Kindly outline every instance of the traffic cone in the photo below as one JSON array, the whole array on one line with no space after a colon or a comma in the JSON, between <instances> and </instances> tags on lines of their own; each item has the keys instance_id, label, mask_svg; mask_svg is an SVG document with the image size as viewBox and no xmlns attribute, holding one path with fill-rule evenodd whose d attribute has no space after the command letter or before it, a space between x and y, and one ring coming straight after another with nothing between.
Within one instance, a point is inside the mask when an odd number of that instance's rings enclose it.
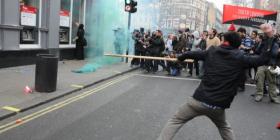
<instances>
[{"instance_id":1,"label":"traffic cone","mask_svg":"<svg viewBox=\"0 0 280 140\"><path fill-rule=\"evenodd\" d=\"M280 122L279 122L276 127L278 129L280 129Z\"/></svg>"},{"instance_id":2,"label":"traffic cone","mask_svg":"<svg viewBox=\"0 0 280 140\"><path fill-rule=\"evenodd\" d=\"M25 86L24 91L24 93L29 94L33 92L33 91L29 86Z\"/></svg>"}]
</instances>

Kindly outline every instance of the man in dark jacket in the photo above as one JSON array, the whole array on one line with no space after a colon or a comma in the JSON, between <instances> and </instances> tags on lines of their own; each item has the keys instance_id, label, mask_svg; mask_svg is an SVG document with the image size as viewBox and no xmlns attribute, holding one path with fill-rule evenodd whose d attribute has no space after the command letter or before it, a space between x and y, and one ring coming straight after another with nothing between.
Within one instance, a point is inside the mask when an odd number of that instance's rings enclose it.
<instances>
[{"instance_id":1,"label":"man in dark jacket","mask_svg":"<svg viewBox=\"0 0 280 140\"><path fill-rule=\"evenodd\" d=\"M133 34L132 38L135 42L135 55L138 56L145 56L145 51L146 51L144 47L144 35L139 32L140 31L135 31ZM144 59L134 58L133 58L131 62L131 66L136 66L140 64L140 68L144 68Z\"/></svg>"},{"instance_id":2,"label":"man in dark jacket","mask_svg":"<svg viewBox=\"0 0 280 140\"><path fill-rule=\"evenodd\" d=\"M178 58L178 61L181 62L188 58L191 59L195 59L204 60L205 72L201 82L199 86L194 93L193 97L189 98L189 101L181 107L179 109L172 119L170 119L162 131L159 140L172 140L175 135L180 128L186 123L195 117L204 115L211 119L215 124L219 130L220 133L223 140L234 140L233 132L229 124L226 120L225 113L225 109L229 108L233 100L237 93L238 84L239 78L245 68L245 67L252 66L262 65L266 64L269 60L272 52L278 51L278 48L274 49L269 49L260 56L252 56L244 55L238 48L241 44L241 39L238 33L234 32L229 32L224 35L225 42L219 47L211 47L206 51L201 51L187 52ZM267 51L272 50L274 51Z\"/></svg>"},{"instance_id":3,"label":"man in dark jacket","mask_svg":"<svg viewBox=\"0 0 280 140\"><path fill-rule=\"evenodd\" d=\"M256 75L256 79L257 83L256 86L257 92L255 97L255 101L258 102L260 102L263 98L265 86L265 81L267 81L268 87L268 92L270 99L273 103L280 104L280 101L277 96L277 93L276 88L277 90L276 82L276 78L277 74L273 72L272 72L275 67L276 69L277 59L277 55L273 55L272 58L268 64L264 66L258 67L258 70ZM264 52L268 46L279 46L278 42L277 44L277 39L275 38L273 29L271 25L267 24L263 24L262 26L261 24L261 30L265 33L264 38L263 38L259 48L256 49L256 54L258 54Z\"/></svg>"},{"instance_id":4,"label":"man in dark jacket","mask_svg":"<svg viewBox=\"0 0 280 140\"><path fill-rule=\"evenodd\" d=\"M159 30L158 29L155 33L154 37L151 38L150 41L151 46L148 48L147 53L148 51L148 56L159 57L160 57L161 53L163 52L165 48L165 44L162 36L162 32ZM153 72L157 72L158 70L158 66L160 62L161 61L155 60L153 62ZM151 66L152 61L149 61L148 59L148 61L150 64ZM161 64L164 69L166 67L162 64Z\"/></svg>"}]
</instances>

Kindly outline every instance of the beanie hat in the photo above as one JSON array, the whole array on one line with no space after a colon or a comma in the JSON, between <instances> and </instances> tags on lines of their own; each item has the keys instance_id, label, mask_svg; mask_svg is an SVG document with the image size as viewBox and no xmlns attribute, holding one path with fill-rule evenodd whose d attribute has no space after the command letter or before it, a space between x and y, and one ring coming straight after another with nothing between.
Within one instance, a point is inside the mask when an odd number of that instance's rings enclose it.
<instances>
[{"instance_id":1,"label":"beanie hat","mask_svg":"<svg viewBox=\"0 0 280 140\"><path fill-rule=\"evenodd\" d=\"M235 31L236 29L233 23L232 23L228 29L228 31Z\"/></svg>"}]
</instances>

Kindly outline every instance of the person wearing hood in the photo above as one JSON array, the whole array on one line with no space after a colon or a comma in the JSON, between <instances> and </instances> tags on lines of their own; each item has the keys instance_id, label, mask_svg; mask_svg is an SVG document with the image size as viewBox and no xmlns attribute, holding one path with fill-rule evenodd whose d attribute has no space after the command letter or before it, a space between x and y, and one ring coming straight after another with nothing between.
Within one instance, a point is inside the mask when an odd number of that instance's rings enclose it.
<instances>
[{"instance_id":1,"label":"person wearing hood","mask_svg":"<svg viewBox=\"0 0 280 140\"><path fill-rule=\"evenodd\" d=\"M200 51L201 49L199 45L200 45L202 38L201 40L200 33L198 31L194 31L192 34L194 37L191 49L191 51ZM188 77L191 77L193 73L193 66L195 66L196 74L196 76L199 76L199 68L200 66L198 60L194 60L194 62L193 63L189 63L188 65L190 70Z\"/></svg>"},{"instance_id":2,"label":"person wearing hood","mask_svg":"<svg viewBox=\"0 0 280 140\"><path fill-rule=\"evenodd\" d=\"M267 49L259 56L254 56L244 55L244 53L238 49L241 44L241 39L238 33L234 32L228 32L224 34L224 43L217 47L211 47L205 51L192 51L186 52L182 55L178 57L178 63L182 63L186 59L192 59L203 60L205 68L204 75L198 87L195 91L193 96L188 99L187 103L181 106L174 116L169 120L163 129L158 139L159 140L172 140L175 135L184 124L198 116L205 116L209 118L215 124L218 129L223 140L235 140L232 128L226 120L226 115L225 110L230 108L232 102L237 94L238 82L240 76L246 67L251 66L259 66L268 64L272 54L277 50L278 51L278 46L273 46Z\"/></svg>"},{"instance_id":3,"label":"person wearing hood","mask_svg":"<svg viewBox=\"0 0 280 140\"><path fill-rule=\"evenodd\" d=\"M75 56L77 60L84 60L84 46L87 46L87 42L84 36L85 34L84 26L83 24L79 24L77 33L77 37L74 39L76 42Z\"/></svg>"},{"instance_id":4,"label":"person wearing hood","mask_svg":"<svg viewBox=\"0 0 280 140\"><path fill-rule=\"evenodd\" d=\"M195 31L191 34L194 36L194 40L192 46L191 51L198 51L202 49L199 47L199 45L200 43L202 39L201 40L200 33L197 31Z\"/></svg>"}]
</instances>

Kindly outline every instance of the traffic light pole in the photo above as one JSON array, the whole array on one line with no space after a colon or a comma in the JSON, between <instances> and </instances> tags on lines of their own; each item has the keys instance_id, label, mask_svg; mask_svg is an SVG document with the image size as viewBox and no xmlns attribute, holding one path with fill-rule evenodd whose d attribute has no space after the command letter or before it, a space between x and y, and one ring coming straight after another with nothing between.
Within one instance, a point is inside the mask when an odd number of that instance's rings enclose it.
<instances>
[{"instance_id":1,"label":"traffic light pole","mask_svg":"<svg viewBox=\"0 0 280 140\"><path fill-rule=\"evenodd\" d=\"M131 13L128 13L128 36L127 34L128 40L127 38L128 43L127 41L126 55L130 54L129 53L130 39L130 34L131 20ZM126 63L128 63L128 58L126 58Z\"/></svg>"}]
</instances>

